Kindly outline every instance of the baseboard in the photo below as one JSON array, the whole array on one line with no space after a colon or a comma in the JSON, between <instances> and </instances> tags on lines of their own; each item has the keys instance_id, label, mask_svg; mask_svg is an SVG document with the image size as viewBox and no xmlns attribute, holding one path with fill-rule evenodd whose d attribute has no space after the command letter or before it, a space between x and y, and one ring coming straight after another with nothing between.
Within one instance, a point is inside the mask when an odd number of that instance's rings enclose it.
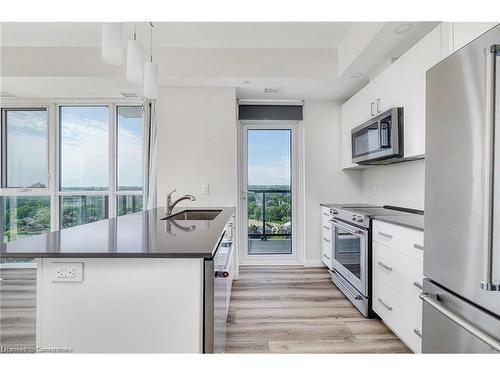
<instances>
[{"instance_id":1,"label":"baseboard","mask_svg":"<svg viewBox=\"0 0 500 375\"><path fill-rule=\"evenodd\" d=\"M322 261L321 259L308 259L304 260L304 267L326 267Z\"/></svg>"}]
</instances>

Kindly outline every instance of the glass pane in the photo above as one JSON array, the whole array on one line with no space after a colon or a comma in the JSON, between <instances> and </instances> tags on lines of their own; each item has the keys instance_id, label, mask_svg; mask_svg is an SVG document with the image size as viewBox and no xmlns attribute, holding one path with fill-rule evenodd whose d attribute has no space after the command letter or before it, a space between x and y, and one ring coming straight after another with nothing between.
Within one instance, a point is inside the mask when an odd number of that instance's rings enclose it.
<instances>
[{"instance_id":1,"label":"glass pane","mask_svg":"<svg viewBox=\"0 0 500 375\"><path fill-rule=\"evenodd\" d=\"M0 199L1 217L1 233L5 242L10 241L31 235L35 235L50 231L50 197L46 196L7 196Z\"/></svg>"},{"instance_id":2,"label":"glass pane","mask_svg":"<svg viewBox=\"0 0 500 375\"><path fill-rule=\"evenodd\" d=\"M73 196L60 196L60 225L62 229L101 220L108 218L108 196L91 196L75 195Z\"/></svg>"},{"instance_id":3,"label":"glass pane","mask_svg":"<svg viewBox=\"0 0 500 375\"><path fill-rule=\"evenodd\" d=\"M119 106L117 110L117 190L125 190L142 191L142 169L143 165L142 142L143 122L142 107Z\"/></svg>"},{"instance_id":4,"label":"glass pane","mask_svg":"<svg viewBox=\"0 0 500 375\"><path fill-rule=\"evenodd\" d=\"M108 180L108 170L109 142L108 107L90 107L84 106L76 107L60 106L61 157L61 190L65 191L86 190L107 190L109 185Z\"/></svg>"},{"instance_id":5,"label":"glass pane","mask_svg":"<svg viewBox=\"0 0 500 375\"><path fill-rule=\"evenodd\" d=\"M353 147L353 157L367 155L374 152L378 151L380 147L379 138L378 123L375 122L369 126L360 130L354 134Z\"/></svg>"},{"instance_id":6,"label":"glass pane","mask_svg":"<svg viewBox=\"0 0 500 375\"><path fill-rule=\"evenodd\" d=\"M336 228L335 248L336 250L335 259L358 278L360 278L361 246L361 240L359 237L352 234L340 228Z\"/></svg>"},{"instance_id":7,"label":"glass pane","mask_svg":"<svg viewBox=\"0 0 500 375\"><path fill-rule=\"evenodd\" d=\"M24 188L28 187L33 188L43 188L47 187L48 173L48 136L47 113L45 109L27 110L9 110L5 110L6 160L6 179L5 183L6 187Z\"/></svg>"},{"instance_id":8,"label":"glass pane","mask_svg":"<svg viewBox=\"0 0 500 375\"><path fill-rule=\"evenodd\" d=\"M119 195L116 197L117 201L117 215L119 216L128 214L140 211L143 209L143 195Z\"/></svg>"},{"instance_id":9,"label":"glass pane","mask_svg":"<svg viewBox=\"0 0 500 375\"><path fill-rule=\"evenodd\" d=\"M292 254L291 240L292 234L291 169L291 130L256 130L249 129L247 134L248 162L248 194L247 198L248 212L248 251L249 255L282 254Z\"/></svg>"}]
</instances>

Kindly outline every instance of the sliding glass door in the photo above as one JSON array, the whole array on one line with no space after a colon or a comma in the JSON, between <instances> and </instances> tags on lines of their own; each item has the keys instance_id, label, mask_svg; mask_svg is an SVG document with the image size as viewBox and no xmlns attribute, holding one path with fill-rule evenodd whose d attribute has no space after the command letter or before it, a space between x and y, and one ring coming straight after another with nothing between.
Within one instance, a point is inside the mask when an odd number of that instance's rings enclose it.
<instances>
[{"instance_id":1,"label":"sliding glass door","mask_svg":"<svg viewBox=\"0 0 500 375\"><path fill-rule=\"evenodd\" d=\"M243 204L245 212L245 232L246 258L279 258L295 256L293 242L293 175L293 128L289 126L268 124L270 125L243 125L243 165L244 183Z\"/></svg>"}]
</instances>

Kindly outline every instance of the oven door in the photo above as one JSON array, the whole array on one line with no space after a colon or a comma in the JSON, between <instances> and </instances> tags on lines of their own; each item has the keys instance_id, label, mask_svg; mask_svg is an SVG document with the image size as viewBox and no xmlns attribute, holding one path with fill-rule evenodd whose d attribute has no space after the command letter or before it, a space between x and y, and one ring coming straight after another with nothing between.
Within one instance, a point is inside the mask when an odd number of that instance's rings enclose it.
<instances>
[{"instance_id":1,"label":"oven door","mask_svg":"<svg viewBox=\"0 0 500 375\"><path fill-rule=\"evenodd\" d=\"M368 230L353 226L338 220L331 219L332 229L333 268L338 272L355 288L364 296L368 296L367 269L367 264Z\"/></svg>"}]
</instances>

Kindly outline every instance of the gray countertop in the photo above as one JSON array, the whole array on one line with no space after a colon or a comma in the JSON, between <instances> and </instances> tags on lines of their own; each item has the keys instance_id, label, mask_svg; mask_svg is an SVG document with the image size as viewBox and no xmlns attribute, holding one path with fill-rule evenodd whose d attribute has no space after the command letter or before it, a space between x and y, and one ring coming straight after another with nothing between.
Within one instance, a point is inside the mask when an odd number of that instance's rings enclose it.
<instances>
[{"instance_id":1,"label":"gray countertop","mask_svg":"<svg viewBox=\"0 0 500 375\"><path fill-rule=\"evenodd\" d=\"M24 238L4 244L0 235L0 257L29 257L40 258L44 257L105 258L131 258L135 257L140 258L150 257L163 258L211 258L222 235L226 224L235 212L234 207L212 207L208 208L194 207L178 207L173 213L181 212L186 209L197 209L223 210L213 221L203 220L160 220L166 216L164 208L157 208L61 230Z\"/></svg>"},{"instance_id":2,"label":"gray countertop","mask_svg":"<svg viewBox=\"0 0 500 375\"><path fill-rule=\"evenodd\" d=\"M404 215L398 216L374 216L374 220L384 221L385 222L395 224L422 231L424 230L424 215L413 214L409 214L405 213Z\"/></svg>"}]
</instances>

